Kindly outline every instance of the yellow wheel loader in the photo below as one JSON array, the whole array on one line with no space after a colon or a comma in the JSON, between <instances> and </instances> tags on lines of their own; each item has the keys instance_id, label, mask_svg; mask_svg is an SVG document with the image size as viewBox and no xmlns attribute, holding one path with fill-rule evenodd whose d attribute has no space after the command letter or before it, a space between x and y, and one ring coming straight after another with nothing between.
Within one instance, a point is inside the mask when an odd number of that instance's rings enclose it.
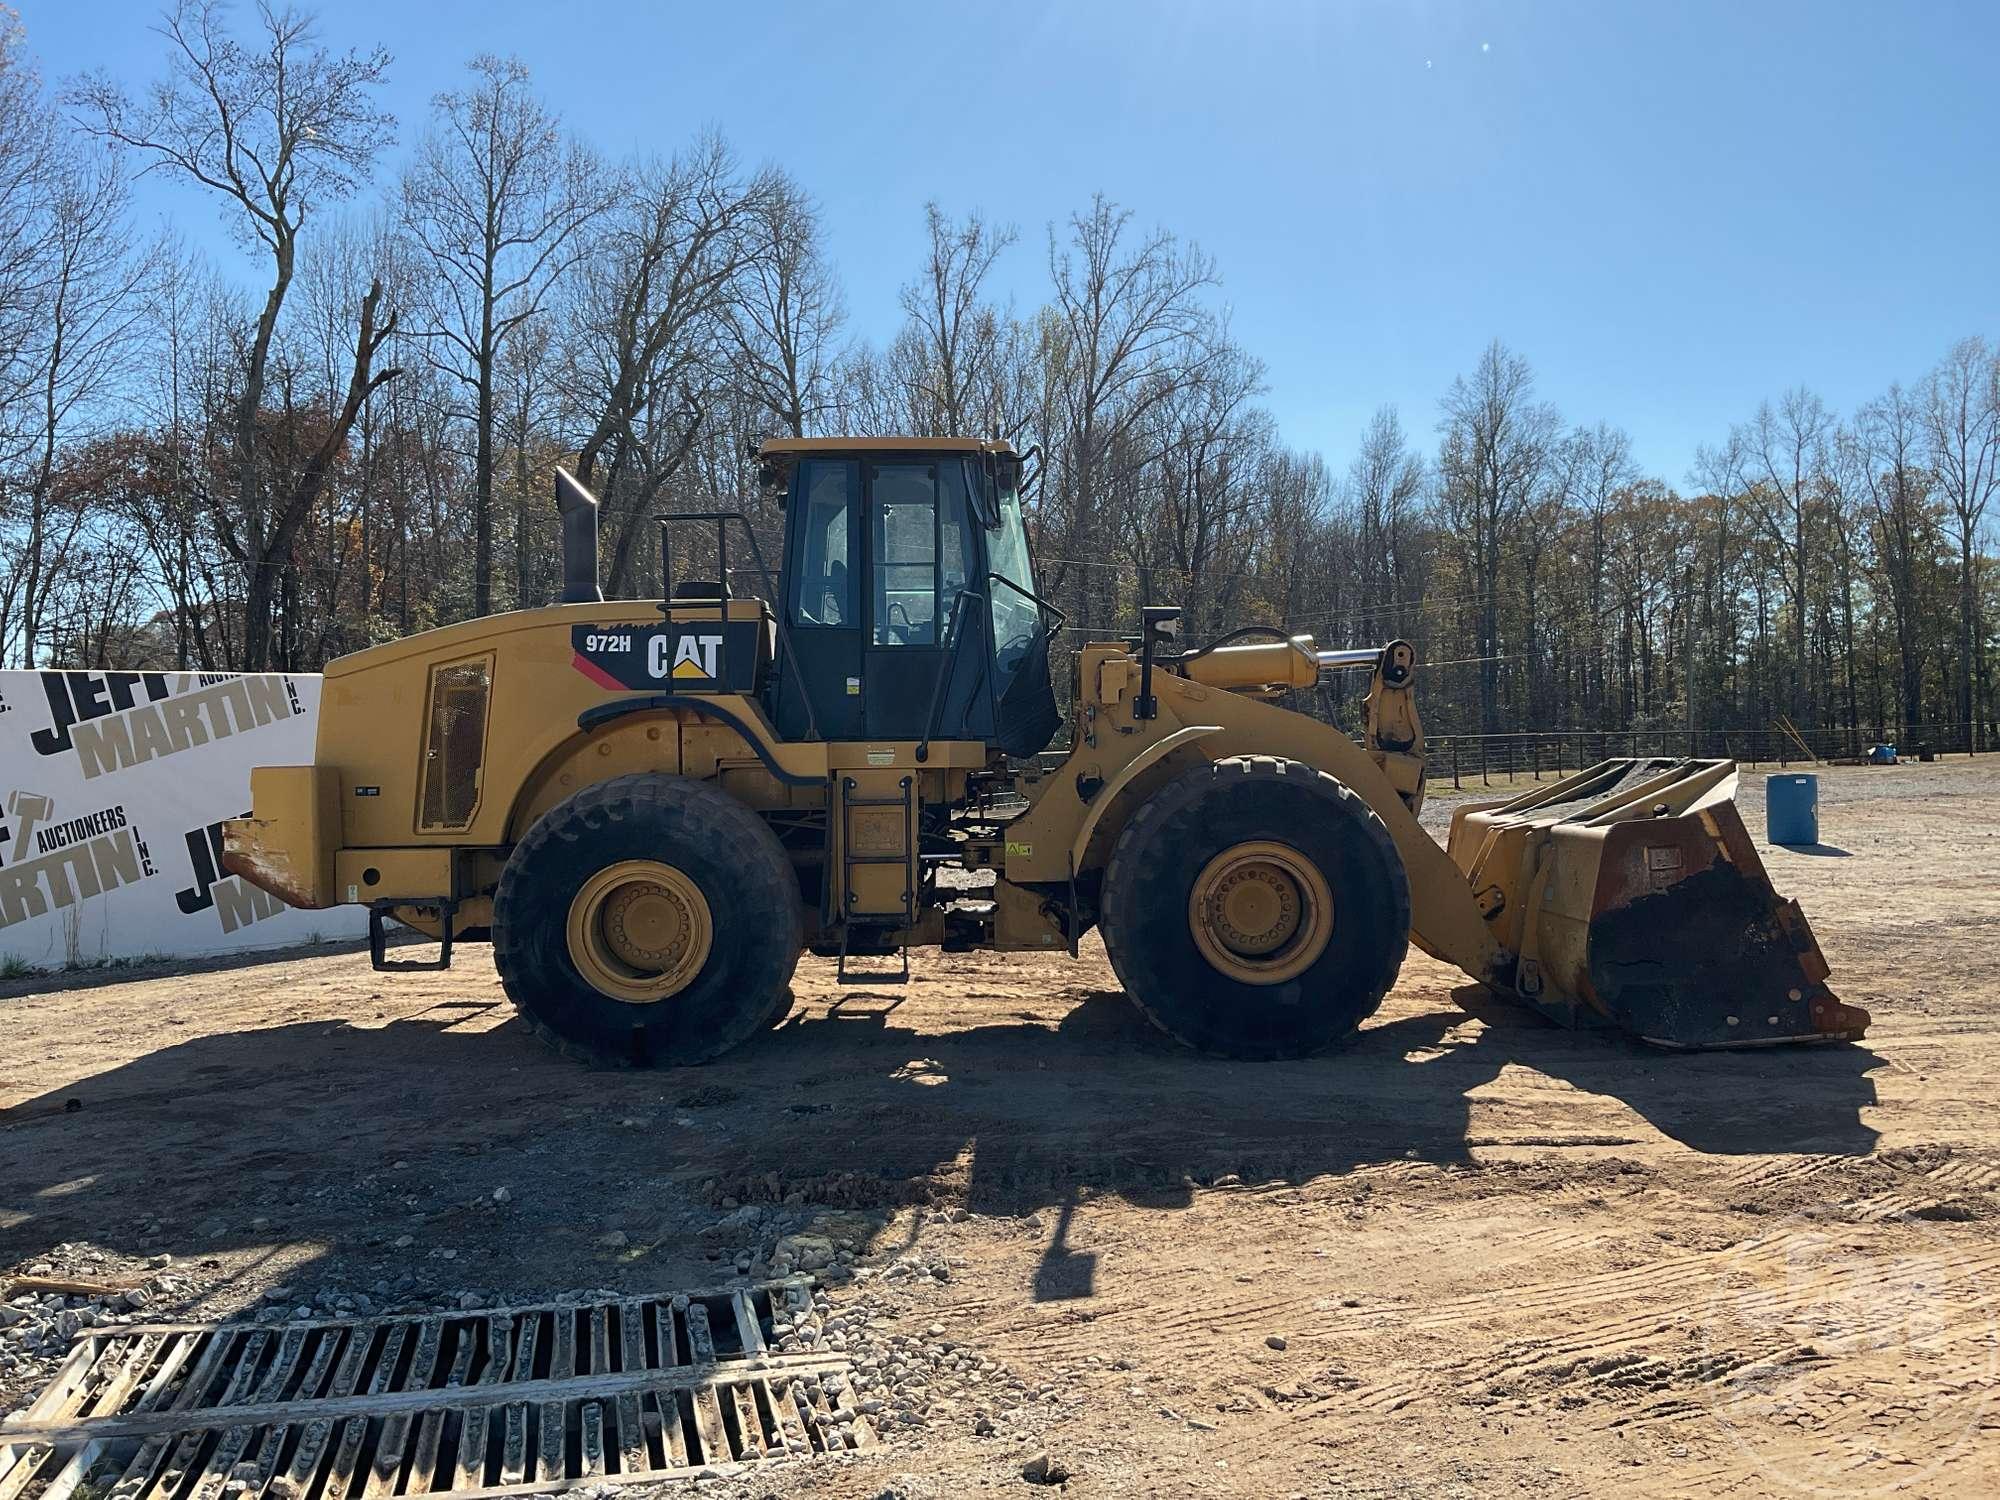
<instances>
[{"instance_id":1,"label":"yellow wheel loader","mask_svg":"<svg viewBox=\"0 0 2000 1500\"><path fill-rule=\"evenodd\" d=\"M1735 808L1732 762L1617 759L1508 800L1458 808L1444 849L1418 823L1426 772L1410 646L1336 652L1256 626L1190 649L1178 643L1176 610L1146 608L1138 638L1084 644L1075 655L1067 753L1044 757L1063 720L1051 683L1050 645L1063 617L1035 588L1020 499L1030 455L976 439L783 439L762 445L759 479L784 507L783 559L774 573L741 513L662 517L663 578L685 527L712 528L714 581L680 583L666 600L603 601L597 586L597 502L559 472L565 582L561 604L455 624L339 659L326 669L315 763L254 771L253 814L226 827L226 867L296 906L365 905L377 967L444 966L456 941L490 939L504 988L527 1021L558 1046L595 1059L668 1065L707 1062L782 1018L802 951L834 957L843 983L903 980L909 947L1070 952L1096 926L1120 981L1150 1019L1192 1048L1237 1058L1295 1058L1353 1033L1395 982L1409 942L1567 1026L1607 1026L1671 1048L1859 1038L1869 1018L1835 998L1806 918L1774 893ZM1359 737L1280 704L1334 671L1370 677ZM440 940L436 961L392 960L384 944L390 920Z\"/></svg>"}]
</instances>

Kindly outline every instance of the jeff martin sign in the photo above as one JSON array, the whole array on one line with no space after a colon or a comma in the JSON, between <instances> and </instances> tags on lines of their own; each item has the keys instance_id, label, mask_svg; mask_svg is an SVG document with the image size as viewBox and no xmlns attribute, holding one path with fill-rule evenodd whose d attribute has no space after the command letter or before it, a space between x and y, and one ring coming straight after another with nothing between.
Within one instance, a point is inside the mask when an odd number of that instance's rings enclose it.
<instances>
[{"instance_id":1,"label":"jeff martin sign","mask_svg":"<svg viewBox=\"0 0 2000 1500\"><path fill-rule=\"evenodd\" d=\"M320 679L310 675L0 671L0 956L46 968L145 955L199 955L360 933L358 911L298 912L219 868L220 822L247 809L252 766L309 762L313 754Z\"/></svg>"}]
</instances>

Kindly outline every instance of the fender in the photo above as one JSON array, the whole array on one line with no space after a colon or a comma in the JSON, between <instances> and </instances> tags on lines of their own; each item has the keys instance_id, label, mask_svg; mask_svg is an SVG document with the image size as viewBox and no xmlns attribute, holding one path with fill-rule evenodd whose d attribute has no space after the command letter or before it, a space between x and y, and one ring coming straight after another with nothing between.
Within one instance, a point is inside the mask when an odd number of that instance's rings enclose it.
<instances>
[{"instance_id":1,"label":"fender","mask_svg":"<svg viewBox=\"0 0 2000 1500\"><path fill-rule=\"evenodd\" d=\"M789 772L779 765L761 738L736 716L705 698L687 695L663 694L637 698L616 699L587 709L578 716L578 728L587 732L628 714L668 710L687 710L714 718L739 734L756 754L772 776L782 784L794 786L825 786L826 778Z\"/></svg>"},{"instance_id":2,"label":"fender","mask_svg":"<svg viewBox=\"0 0 2000 1500\"><path fill-rule=\"evenodd\" d=\"M1069 867L1072 878L1080 870L1082 859L1097 825L1106 811L1113 805L1119 793L1141 773L1167 755L1208 735L1220 732L1221 725L1188 725L1172 732L1147 747L1126 764L1093 797L1072 844Z\"/></svg>"}]
</instances>

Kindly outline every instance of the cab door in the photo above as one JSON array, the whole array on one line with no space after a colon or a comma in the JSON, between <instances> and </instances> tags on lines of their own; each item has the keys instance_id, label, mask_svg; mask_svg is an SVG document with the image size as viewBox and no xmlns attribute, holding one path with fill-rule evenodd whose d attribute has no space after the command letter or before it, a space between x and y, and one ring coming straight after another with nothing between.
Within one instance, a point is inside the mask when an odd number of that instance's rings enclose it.
<instances>
[{"instance_id":1,"label":"cab door","mask_svg":"<svg viewBox=\"0 0 2000 1500\"><path fill-rule=\"evenodd\" d=\"M864 690L861 545L863 497L862 465L855 459L808 458L800 462L794 475L788 509L786 615L793 662L781 650L776 665L774 719L781 738L800 741L809 737L807 703L812 724L823 741L862 738Z\"/></svg>"},{"instance_id":2,"label":"cab door","mask_svg":"<svg viewBox=\"0 0 2000 1500\"><path fill-rule=\"evenodd\" d=\"M980 548L967 496L965 466L959 455L886 458L866 464L868 585L863 653L863 730L869 739L913 740L925 737L941 671L948 672L938 718L938 738L953 739L980 732L967 708L986 699L977 686L984 681L980 611L956 609L961 592L978 590ZM954 628L973 636L955 651Z\"/></svg>"}]
</instances>

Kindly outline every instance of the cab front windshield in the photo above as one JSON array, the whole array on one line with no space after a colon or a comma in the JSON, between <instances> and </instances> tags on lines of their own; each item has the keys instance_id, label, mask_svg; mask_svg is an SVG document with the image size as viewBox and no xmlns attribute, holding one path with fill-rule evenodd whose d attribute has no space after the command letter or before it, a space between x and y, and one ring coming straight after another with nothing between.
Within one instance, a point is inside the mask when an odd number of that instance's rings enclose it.
<instances>
[{"instance_id":1,"label":"cab front windshield","mask_svg":"<svg viewBox=\"0 0 2000 1500\"><path fill-rule=\"evenodd\" d=\"M988 530L988 555L991 572L998 576L990 584L991 639L994 653L995 693L1004 693L1033 644L1040 625L1040 610L1033 597L1035 588L1017 484L1001 482L994 498L997 523Z\"/></svg>"}]
</instances>

